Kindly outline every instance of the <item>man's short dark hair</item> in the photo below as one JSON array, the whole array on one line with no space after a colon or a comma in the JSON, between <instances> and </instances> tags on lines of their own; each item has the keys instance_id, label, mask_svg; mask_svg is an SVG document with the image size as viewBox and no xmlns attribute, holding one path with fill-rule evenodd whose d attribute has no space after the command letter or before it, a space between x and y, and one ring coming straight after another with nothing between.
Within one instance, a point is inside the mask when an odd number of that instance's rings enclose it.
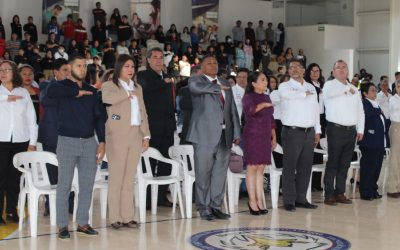
<instances>
[{"instance_id":1,"label":"man's short dark hair","mask_svg":"<svg viewBox=\"0 0 400 250\"><path fill-rule=\"evenodd\" d=\"M216 56L214 55L209 54L205 55L202 59L200 64L202 64L207 60L205 59L212 58L216 60Z\"/></svg>"},{"instance_id":2,"label":"man's short dark hair","mask_svg":"<svg viewBox=\"0 0 400 250\"><path fill-rule=\"evenodd\" d=\"M297 59L291 59L288 63L288 69L289 67L292 63L299 63L303 69L304 67L303 62Z\"/></svg>"},{"instance_id":3,"label":"man's short dark hair","mask_svg":"<svg viewBox=\"0 0 400 250\"><path fill-rule=\"evenodd\" d=\"M388 76L384 75L383 74L380 78L380 81L385 80L383 79L388 78Z\"/></svg>"},{"instance_id":4,"label":"man's short dark hair","mask_svg":"<svg viewBox=\"0 0 400 250\"><path fill-rule=\"evenodd\" d=\"M245 68L239 68L237 71L237 75L242 72L246 72L244 73L249 74L250 70L249 72L249 69Z\"/></svg>"},{"instance_id":5,"label":"man's short dark hair","mask_svg":"<svg viewBox=\"0 0 400 250\"><path fill-rule=\"evenodd\" d=\"M68 61L65 59L63 58L59 58L55 60L53 64L53 70L60 70L60 68L64 65L68 65Z\"/></svg>"},{"instance_id":6,"label":"man's short dark hair","mask_svg":"<svg viewBox=\"0 0 400 250\"><path fill-rule=\"evenodd\" d=\"M400 74L399 70L398 72L395 72L395 77L399 76Z\"/></svg>"},{"instance_id":7,"label":"man's short dark hair","mask_svg":"<svg viewBox=\"0 0 400 250\"><path fill-rule=\"evenodd\" d=\"M157 51L162 53L163 55L163 51L162 49L158 47L153 47L155 48L150 48L152 49L148 50L146 57L146 58L150 58L152 55L153 51Z\"/></svg>"},{"instance_id":8,"label":"man's short dark hair","mask_svg":"<svg viewBox=\"0 0 400 250\"><path fill-rule=\"evenodd\" d=\"M76 60L86 60L82 55L78 54L74 54L69 58L68 63L71 64Z\"/></svg>"}]
</instances>

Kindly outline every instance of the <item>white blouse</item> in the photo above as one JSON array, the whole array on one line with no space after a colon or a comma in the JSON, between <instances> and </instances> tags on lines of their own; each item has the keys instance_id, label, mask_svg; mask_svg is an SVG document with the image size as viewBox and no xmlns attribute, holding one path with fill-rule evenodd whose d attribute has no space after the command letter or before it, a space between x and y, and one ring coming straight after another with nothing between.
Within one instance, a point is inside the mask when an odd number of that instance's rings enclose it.
<instances>
[{"instance_id":1,"label":"white blouse","mask_svg":"<svg viewBox=\"0 0 400 250\"><path fill-rule=\"evenodd\" d=\"M137 96L133 96L130 100L131 106L131 125L136 126L140 126L141 122L141 116L140 112L138 99ZM119 78L119 82L123 88L127 91L129 97L129 92L135 90L134 82L131 79L128 84L120 79Z\"/></svg>"},{"instance_id":2,"label":"white blouse","mask_svg":"<svg viewBox=\"0 0 400 250\"><path fill-rule=\"evenodd\" d=\"M38 134L38 126L36 123L36 113L30 96L28 91L21 87L15 88L11 91L10 91L0 83L0 112L1 116L0 129L0 142L7 142L20 143L29 141L29 145L36 146ZM23 98L12 102L7 101L9 95L23 96Z\"/></svg>"}]
</instances>

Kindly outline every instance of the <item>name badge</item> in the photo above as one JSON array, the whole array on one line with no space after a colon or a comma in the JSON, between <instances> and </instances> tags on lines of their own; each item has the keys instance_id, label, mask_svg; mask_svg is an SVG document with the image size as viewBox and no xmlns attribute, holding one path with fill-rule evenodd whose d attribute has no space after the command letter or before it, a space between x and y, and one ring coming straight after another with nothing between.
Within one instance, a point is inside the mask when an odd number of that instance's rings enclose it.
<instances>
[{"instance_id":1,"label":"name badge","mask_svg":"<svg viewBox=\"0 0 400 250\"><path fill-rule=\"evenodd\" d=\"M111 117L112 120L120 120L121 118L119 115L113 114Z\"/></svg>"},{"instance_id":2,"label":"name badge","mask_svg":"<svg viewBox=\"0 0 400 250\"><path fill-rule=\"evenodd\" d=\"M375 130L368 130L368 133L371 134L375 134Z\"/></svg>"}]
</instances>

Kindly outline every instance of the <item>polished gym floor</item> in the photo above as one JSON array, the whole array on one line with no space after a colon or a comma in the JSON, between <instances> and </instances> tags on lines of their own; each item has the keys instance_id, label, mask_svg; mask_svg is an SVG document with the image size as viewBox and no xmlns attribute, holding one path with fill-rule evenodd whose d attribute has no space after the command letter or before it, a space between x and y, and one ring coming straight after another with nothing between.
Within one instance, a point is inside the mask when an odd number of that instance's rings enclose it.
<instances>
[{"instance_id":1,"label":"polished gym floor","mask_svg":"<svg viewBox=\"0 0 400 250\"><path fill-rule=\"evenodd\" d=\"M400 249L399 244L400 218L399 214L400 208L400 199L392 199L385 196L381 199L372 201L361 200L358 193L351 196L353 204L349 205L327 206L322 203L323 199L320 192L314 192L312 201L320 206L315 210L308 210L298 208L296 212L288 212L280 208L274 210L270 209L268 215L256 216L250 215L247 208L247 198L241 198L237 213L232 214L232 218L227 221L220 220L209 222L201 220L195 212L193 219L182 219L178 210L172 215L172 209L159 207L157 215L151 215L148 210L147 217L147 223L141 225L140 229L121 229L117 231L109 227L106 221L100 219L98 196L95 196L93 225L99 232L99 236L93 237L79 235L73 232L70 240L58 240L57 235L57 228L50 226L49 217L43 217L43 204L40 208L38 220L38 238L30 238L29 222L25 223L22 231L18 231L17 224L11 223L0 227L0 233L2 237L0 241L0 249L43 250L63 249L67 250L76 249L114 249L198 249L190 243L191 236L197 233L212 230L234 228L257 228L261 227L298 229L323 233L340 237L350 242L352 249L374 250L379 249L391 250ZM301 248L275 245L265 246L253 245L252 247L239 249L310 249L305 246ZM70 224L70 230L74 231L76 226ZM267 204L271 204L268 194L267 196ZM211 249L223 249L221 248L207 248Z\"/></svg>"}]
</instances>

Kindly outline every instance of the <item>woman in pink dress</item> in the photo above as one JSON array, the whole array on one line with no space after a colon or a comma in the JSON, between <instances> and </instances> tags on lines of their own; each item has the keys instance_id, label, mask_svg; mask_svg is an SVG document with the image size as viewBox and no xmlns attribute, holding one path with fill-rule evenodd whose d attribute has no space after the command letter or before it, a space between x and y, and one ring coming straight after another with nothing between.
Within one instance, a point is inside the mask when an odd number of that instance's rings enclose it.
<instances>
[{"instance_id":1,"label":"woman in pink dress","mask_svg":"<svg viewBox=\"0 0 400 250\"><path fill-rule=\"evenodd\" d=\"M256 215L265 214L269 211L263 206L264 184L264 173L265 165L271 164L271 153L276 145L275 125L273 115L273 106L269 96L265 94L268 86L268 81L266 76L260 72L253 72L248 78L247 91L243 98L243 111L245 118L245 122L243 134L244 146L244 160L247 165L246 184L249 197L249 202L248 204L251 215Z\"/></svg>"}]
</instances>

